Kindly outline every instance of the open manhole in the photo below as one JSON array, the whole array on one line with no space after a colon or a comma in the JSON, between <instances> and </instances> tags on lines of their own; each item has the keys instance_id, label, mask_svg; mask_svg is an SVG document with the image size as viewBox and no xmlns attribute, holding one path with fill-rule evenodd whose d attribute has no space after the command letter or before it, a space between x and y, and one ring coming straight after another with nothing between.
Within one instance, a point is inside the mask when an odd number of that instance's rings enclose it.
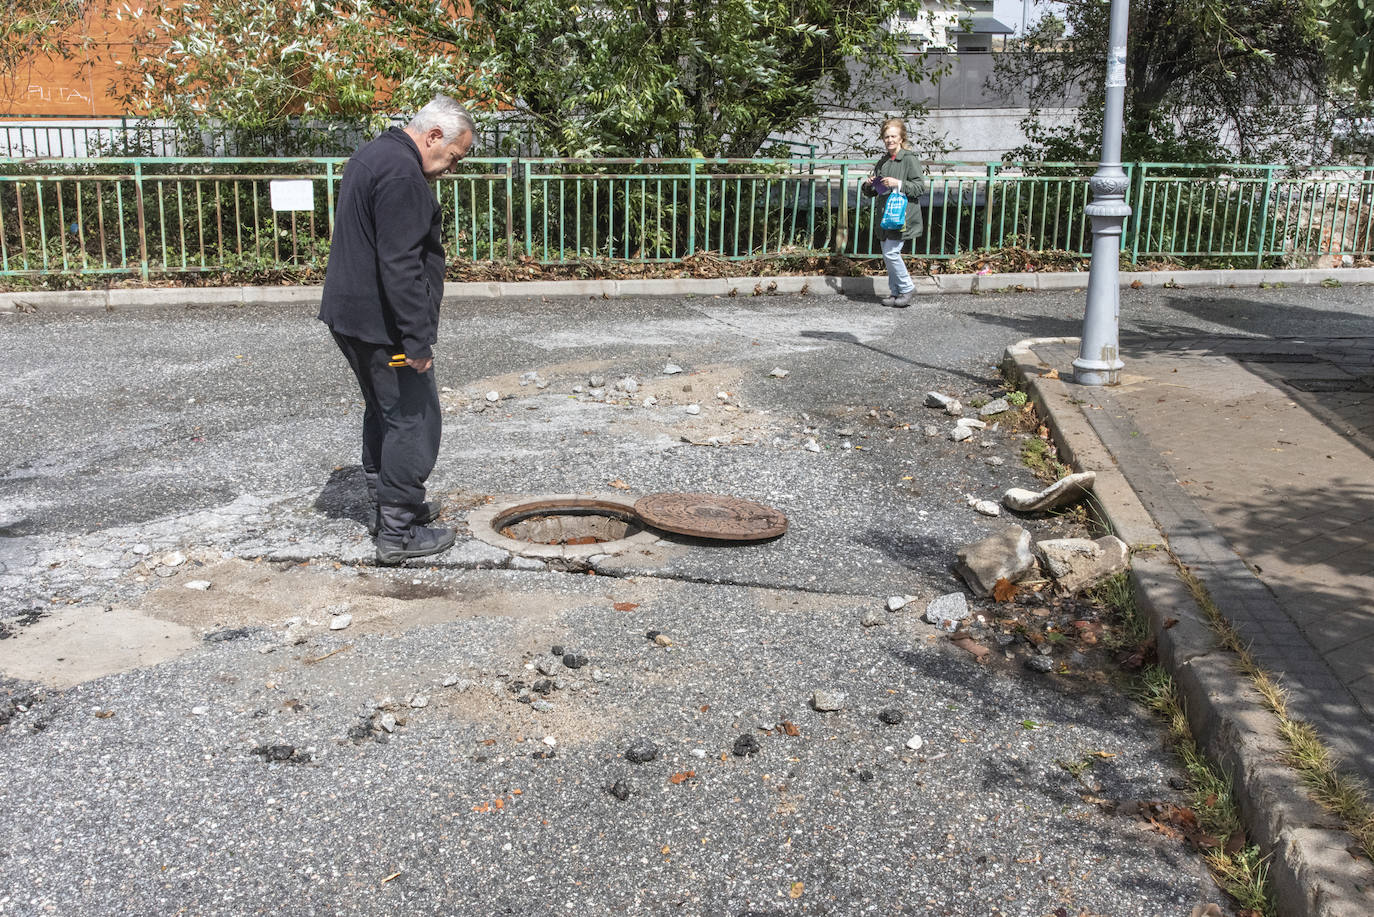
<instances>
[{"instance_id":1,"label":"open manhole","mask_svg":"<svg viewBox=\"0 0 1374 917\"><path fill-rule=\"evenodd\" d=\"M543 545L587 546L619 541L640 533L644 528L633 509L627 510L623 505L593 498L578 498L572 501L560 500L537 500L506 509L492 520L491 527L502 536L517 541Z\"/></svg>"},{"instance_id":2,"label":"open manhole","mask_svg":"<svg viewBox=\"0 0 1374 917\"><path fill-rule=\"evenodd\" d=\"M706 494L656 493L634 502L618 496L554 495L514 501L474 510L467 517L474 538L518 556L542 560L583 562L597 555L615 555L654 544L664 532L735 542L770 539L782 535L787 529L787 518L771 508L735 498Z\"/></svg>"}]
</instances>

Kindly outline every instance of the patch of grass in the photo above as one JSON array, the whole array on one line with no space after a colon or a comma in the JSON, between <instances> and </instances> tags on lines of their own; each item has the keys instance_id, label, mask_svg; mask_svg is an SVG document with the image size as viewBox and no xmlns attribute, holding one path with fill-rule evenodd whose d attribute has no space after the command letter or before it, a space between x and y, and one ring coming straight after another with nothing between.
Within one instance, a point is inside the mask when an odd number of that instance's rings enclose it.
<instances>
[{"instance_id":1,"label":"patch of grass","mask_svg":"<svg viewBox=\"0 0 1374 917\"><path fill-rule=\"evenodd\" d=\"M1278 731L1287 746L1285 762L1295 769L1314 800L1343 823L1344 828L1353 835L1364 855L1374 862L1374 812L1365 789L1360 782L1340 772L1333 754L1311 725L1294 718L1288 710L1286 693L1279 682L1259 665L1236 629L1222 614L1202 582L1174 557L1182 579L1220 637L1223 645L1237 655L1240 669L1251 681L1268 708L1278 720Z\"/></svg>"},{"instance_id":2,"label":"patch of grass","mask_svg":"<svg viewBox=\"0 0 1374 917\"><path fill-rule=\"evenodd\" d=\"M1150 637L1149 626L1144 614L1138 606L1128 573L1121 572L1103 581L1089 590L1087 595L1090 600L1108 611L1111 624L1103 633L1103 645L1112 652L1142 647Z\"/></svg>"},{"instance_id":3,"label":"patch of grass","mask_svg":"<svg viewBox=\"0 0 1374 917\"><path fill-rule=\"evenodd\" d=\"M1050 442L1034 435L1025 441L1021 450L1021 457L1024 464L1039 477L1050 482L1057 480L1070 472L1069 468L1058 460L1056 449Z\"/></svg>"},{"instance_id":4,"label":"patch of grass","mask_svg":"<svg viewBox=\"0 0 1374 917\"><path fill-rule=\"evenodd\" d=\"M1008 403L1015 407L1024 407L1027 403L1027 393L1019 390L1008 391L1006 396Z\"/></svg>"},{"instance_id":5,"label":"patch of grass","mask_svg":"<svg viewBox=\"0 0 1374 917\"><path fill-rule=\"evenodd\" d=\"M1242 906L1270 917L1276 912L1268 882L1267 859L1255 845L1243 843L1244 833L1230 780L1203 756L1193 737L1174 681L1167 671L1156 665L1143 670L1137 690L1137 697L1148 709L1165 720L1171 745L1182 766L1187 785L1186 796L1203 836L1215 840L1215 844L1207 848L1204 857L1219 885Z\"/></svg>"}]
</instances>

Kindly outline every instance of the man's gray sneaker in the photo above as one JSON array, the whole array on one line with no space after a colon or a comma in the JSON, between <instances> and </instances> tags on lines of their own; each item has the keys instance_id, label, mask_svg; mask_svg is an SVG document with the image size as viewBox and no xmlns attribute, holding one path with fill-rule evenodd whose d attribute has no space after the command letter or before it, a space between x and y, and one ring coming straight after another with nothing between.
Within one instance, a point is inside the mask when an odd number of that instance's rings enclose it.
<instances>
[{"instance_id":1,"label":"man's gray sneaker","mask_svg":"<svg viewBox=\"0 0 1374 917\"><path fill-rule=\"evenodd\" d=\"M889 295L881 299L881 304L886 307L891 307L895 305L897 297Z\"/></svg>"},{"instance_id":2,"label":"man's gray sneaker","mask_svg":"<svg viewBox=\"0 0 1374 917\"><path fill-rule=\"evenodd\" d=\"M896 297L891 301L890 305L899 308L905 308L911 305L912 297L912 293L909 292Z\"/></svg>"}]
</instances>

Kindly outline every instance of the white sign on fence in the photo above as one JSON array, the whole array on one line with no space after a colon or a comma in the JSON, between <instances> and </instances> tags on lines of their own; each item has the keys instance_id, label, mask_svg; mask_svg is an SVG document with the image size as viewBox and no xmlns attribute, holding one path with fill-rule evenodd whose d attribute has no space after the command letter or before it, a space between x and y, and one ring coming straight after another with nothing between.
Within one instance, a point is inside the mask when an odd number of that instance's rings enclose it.
<instances>
[{"instance_id":1,"label":"white sign on fence","mask_svg":"<svg viewBox=\"0 0 1374 917\"><path fill-rule=\"evenodd\" d=\"M271 208L276 211L313 211L314 205L313 181L307 180L270 180Z\"/></svg>"}]
</instances>

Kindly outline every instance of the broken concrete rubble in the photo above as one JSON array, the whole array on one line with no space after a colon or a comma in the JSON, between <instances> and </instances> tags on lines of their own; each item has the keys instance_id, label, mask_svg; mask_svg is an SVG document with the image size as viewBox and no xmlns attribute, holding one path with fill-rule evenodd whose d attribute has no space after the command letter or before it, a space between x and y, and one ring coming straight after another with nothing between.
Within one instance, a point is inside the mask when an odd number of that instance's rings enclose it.
<instances>
[{"instance_id":1,"label":"broken concrete rubble","mask_svg":"<svg viewBox=\"0 0 1374 917\"><path fill-rule=\"evenodd\" d=\"M999 578L1016 582L1036 568L1036 561L1031 549L1031 537L1029 532L1020 526L1008 526L997 534L962 547L958 551L956 569L977 597L990 595Z\"/></svg>"},{"instance_id":2,"label":"broken concrete rubble","mask_svg":"<svg viewBox=\"0 0 1374 917\"><path fill-rule=\"evenodd\" d=\"M1130 552L1126 543L1112 534L1093 540L1083 538L1051 539L1038 542L1035 546L1036 553L1041 557L1045 571L1070 593L1077 592L1125 570L1129 566Z\"/></svg>"}]
</instances>

